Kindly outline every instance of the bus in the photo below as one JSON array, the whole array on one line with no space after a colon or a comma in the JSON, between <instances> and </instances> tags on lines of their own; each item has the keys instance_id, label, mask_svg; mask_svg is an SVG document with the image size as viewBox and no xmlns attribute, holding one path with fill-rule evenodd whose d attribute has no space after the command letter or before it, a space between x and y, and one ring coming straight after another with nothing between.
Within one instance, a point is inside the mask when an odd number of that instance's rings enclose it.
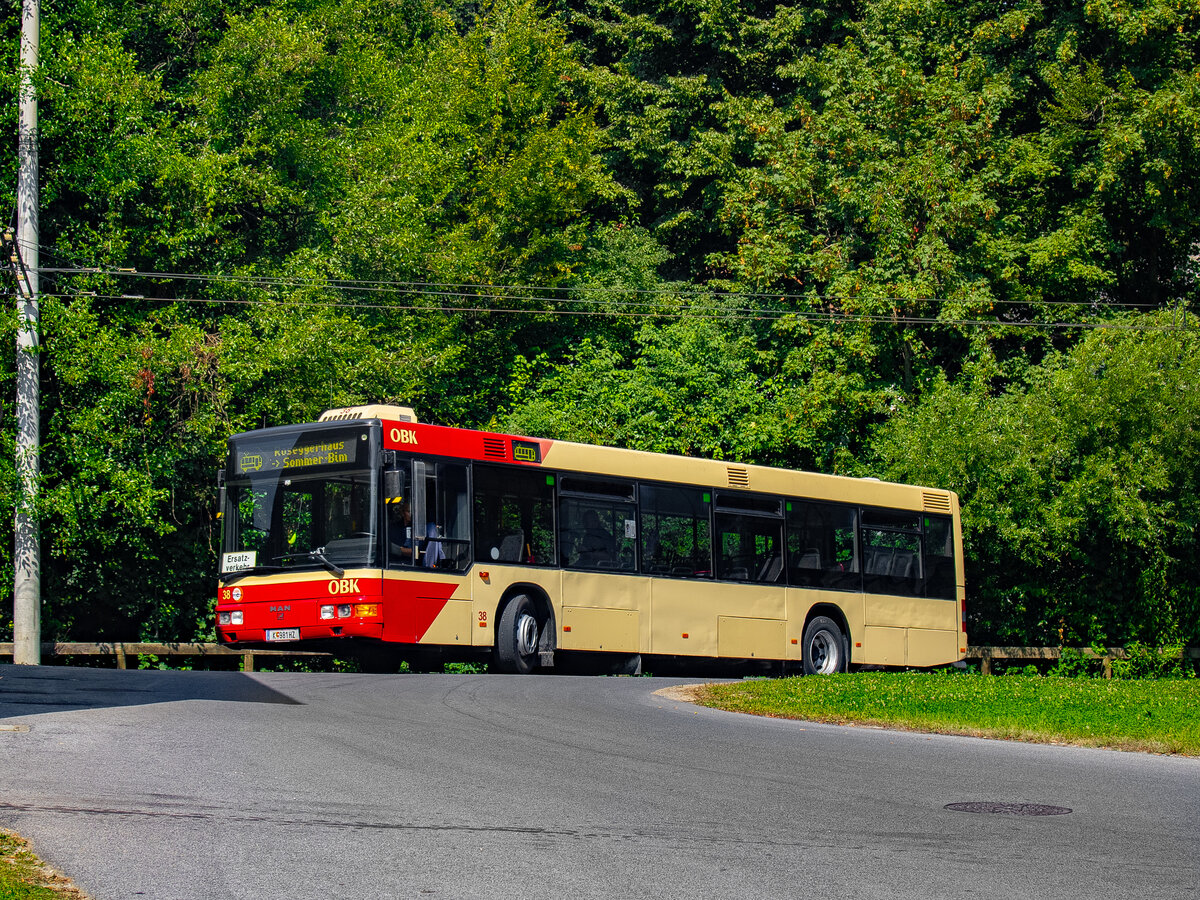
<instances>
[{"instance_id":1,"label":"bus","mask_svg":"<svg viewBox=\"0 0 1200 900\"><path fill-rule=\"evenodd\" d=\"M219 483L222 548L216 612L219 641L236 647L325 649L394 670L402 660L490 660L490 671L514 673L567 669L583 660L605 671L635 672L646 656L664 665L690 661L753 661L788 671L829 674L864 665L929 667L961 660L966 652L964 567L958 497L940 489L425 424L408 407L373 405L327 411L315 422L232 435Z\"/></svg>"}]
</instances>

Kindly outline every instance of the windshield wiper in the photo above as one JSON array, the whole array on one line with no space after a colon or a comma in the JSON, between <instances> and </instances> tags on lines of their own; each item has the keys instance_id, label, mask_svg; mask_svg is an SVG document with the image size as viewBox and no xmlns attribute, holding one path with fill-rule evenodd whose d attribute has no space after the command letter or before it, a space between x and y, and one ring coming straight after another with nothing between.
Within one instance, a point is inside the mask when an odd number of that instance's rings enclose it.
<instances>
[{"instance_id":1,"label":"windshield wiper","mask_svg":"<svg viewBox=\"0 0 1200 900\"><path fill-rule=\"evenodd\" d=\"M311 559L321 564L338 578L342 578L346 571L332 562L325 555L325 548L321 547L308 551L285 554L273 558L274 560L281 561L293 559Z\"/></svg>"},{"instance_id":2,"label":"windshield wiper","mask_svg":"<svg viewBox=\"0 0 1200 900\"><path fill-rule=\"evenodd\" d=\"M220 580L226 584L244 577L255 574L260 574L266 571L280 571L283 567L268 565L259 565L226 573L220 573Z\"/></svg>"}]
</instances>

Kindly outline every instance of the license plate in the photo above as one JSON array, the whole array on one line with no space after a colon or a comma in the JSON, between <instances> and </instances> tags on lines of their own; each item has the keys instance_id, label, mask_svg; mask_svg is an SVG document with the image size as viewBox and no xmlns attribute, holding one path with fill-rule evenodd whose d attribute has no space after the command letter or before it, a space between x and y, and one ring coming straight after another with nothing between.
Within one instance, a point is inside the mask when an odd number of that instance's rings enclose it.
<instances>
[{"instance_id":1,"label":"license plate","mask_svg":"<svg viewBox=\"0 0 1200 900\"><path fill-rule=\"evenodd\" d=\"M272 629L266 630L265 639L268 641L296 641L300 640L300 628L290 628L288 629Z\"/></svg>"}]
</instances>

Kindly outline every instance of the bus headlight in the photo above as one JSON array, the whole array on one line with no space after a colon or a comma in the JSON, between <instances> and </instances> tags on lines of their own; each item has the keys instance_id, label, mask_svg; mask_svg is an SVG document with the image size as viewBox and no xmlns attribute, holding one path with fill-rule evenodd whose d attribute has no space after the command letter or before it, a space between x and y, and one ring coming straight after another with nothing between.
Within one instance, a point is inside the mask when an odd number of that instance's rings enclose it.
<instances>
[{"instance_id":1,"label":"bus headlight","mask_svg":"<svg viewBox=\"0 0 1200 900\"><path fill-rule=\"evenodd\" d=\"M337 614L339 618L350 617L352 608L350 604L342 604L337 606Z\"/></svg>"},{"instance_id":2,"label":"bus headlight","mask_svg":"<svg viewBox=\"0 0 1200 900\"><path fill-rule=\"evenodd\" d=\"M231 624L231 612L218 612L218 624L223 625L227 625Z\"/></svg>"},{"instance_id":3,"label":"bus headlight","mask_svg":"<svg viewBox=\"0 0 1200 900\"><path fill-rule=\"evenodd\" d=\"M244 616L243 611L239 610L231 611L231 623L234 625L243 625Z\"/></svg>"},{"instance_id":4,"label":"bus headlight","mask_svg":"<svg viewBox=\"0 0 1200 900\"><path fill-rule=\"evenodd\" d=\"M335 618L335 605L322 605L320 609L320 617L322 620Z\"/></svg>"}]
</instances>

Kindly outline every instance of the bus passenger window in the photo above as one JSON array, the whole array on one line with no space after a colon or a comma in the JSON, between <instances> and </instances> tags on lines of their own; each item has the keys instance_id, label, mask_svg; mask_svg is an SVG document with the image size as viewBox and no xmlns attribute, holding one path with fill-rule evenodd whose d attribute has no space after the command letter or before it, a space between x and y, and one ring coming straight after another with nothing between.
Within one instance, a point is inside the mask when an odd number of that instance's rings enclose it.
<instances>
[{"instance_id":1,"label":"bus passenger window","mask_svg":"<svg viewBox=\"0 0 1200 900\"><path fill-rule=\"evenodd\" d=\"M864 578L863 590L870 593L892 594L906 596L921 596L923 592L923 578L920 553L921 547L920 519L916 513L873 509L863 509L861 535Z\"/></svg>"},{"instance_id":2,"label":"bus passenger window","mask_svg":"<svg viewBox=\"0 0 1200 900\"><path fill-rule=\"evenodd\" d=\"M641 570L644 574L688 578L712 578L712 546L710 517L711 493L693 488L681 488L642 484L639 489L641 511L640 530L641 552Z\"/></svg>"},{"instance_id":3,"label":"bus passenger window","mask_svg":"<svg viewBox=\"0 0 1200 900\"><path fill-rule=\"evenodd\" d=\"M554 521L555 476L542 470L476 464L474 468L474 560L485 563L504 562L547 567L555 564Z\"/></svg>"},{"instance_id":4,"label":"bus passenger window","mask_svg":"<svg viewBox=\"0 0 1200 900\"><path fill-rule=\"evenodd\" d=\"M715 519L717 535L716 577L720 579L764 583L775 583L784 581L782 529L782 504L778 498L723 491L717 494Z\"/></svg>"},{"instance_id":5,"label":"bus passenger window","mask_svg":"<svg viewBox=\"0 0 1200 900\"><path fill-rule=\"evenodd\" d=\"M857 508L838 504L793 500L787 502L787 566L789 583L796 586L857 591L863 589L857 551Z\"/></svg>"},{"instance_id":6,"label":"bus passenger window","mask_svg":"<svg viewBox=\"0 0 1200 900\"><path fill-rule=\"evenodd\" d=\"M633 572L636 567L636 507L633 502L634 488L633 483L580 476L562 475L559 486L559 542L563 565L569 568Z\"/></svg>"},{"instance_id":7,"label":"bus passenger window","mask_svg":"<svg viewBox=\"0 0 1200 900\"><path fill-rule=\"evenodd\" d=\"M956 583L952 519L948 516L926 515L924 519L923 549L925 565L925 597L953 600L956 596Z\"/></svg>"}]
</instances>

